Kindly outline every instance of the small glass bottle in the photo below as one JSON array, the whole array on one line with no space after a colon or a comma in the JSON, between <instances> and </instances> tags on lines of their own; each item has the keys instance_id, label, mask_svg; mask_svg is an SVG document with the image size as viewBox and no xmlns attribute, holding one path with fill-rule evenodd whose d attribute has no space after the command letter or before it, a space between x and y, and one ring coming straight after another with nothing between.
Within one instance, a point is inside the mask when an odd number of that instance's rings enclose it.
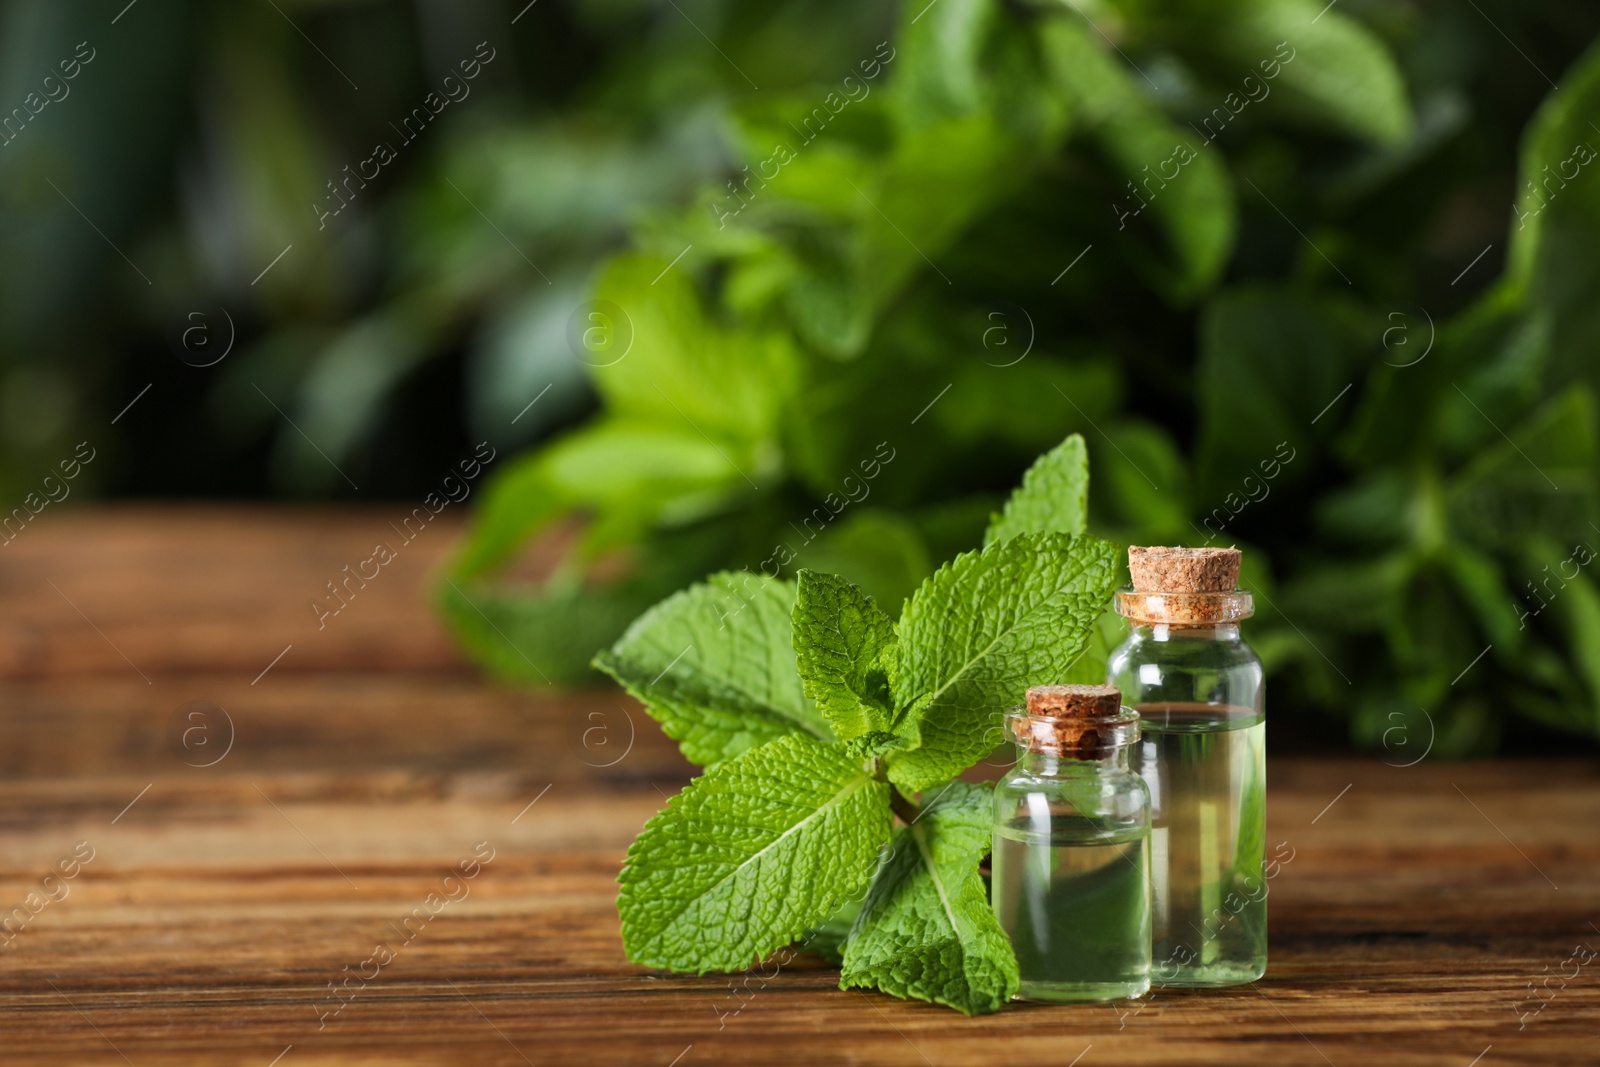
<instances>
[{"instance_id":1,"label":"small glass bottle","mask_svg":"<svg viewBox=\"0 0 1600 1067\"><path fill-rule=\"evenodd\" d=\"M1129 749L1139 736L1139 716L1121 705L1121 694L1111 686L1051 685L1028 689L1026 706L1013 709L1006 726L1019 747L1018 764L996 785L991 897L995 912L1015 951L1021 973L1019 999L1056 1002L1141 997L1150 987L1151 943L1148 853L1149 797L1142 779L1128 767Z\"/></svg>"},{"instance_id":2,"label":"small glass bottle","mask_svg":"<svg viewBox=\"0 0 1600 1067\"><path fill-rule=\"evenodd\" d=\"M1115 609L1130 621L1131 635L1110 657L1107 680L1121 688L1141 718L1142 735L1133 764L1148 785L1152 803L1151 849L1154 982L1164 986L1224 986L1253 982L1265 973L1267 959L1266 886L1263 870L1265 826L1265 734L1263 670L1259 658L1240 636L1239 621L1253 613L1252 597L1236 588L1240 558L1238 549L1129 548L1133 588L1117 592Z\"/></svg>"}]
</instances>

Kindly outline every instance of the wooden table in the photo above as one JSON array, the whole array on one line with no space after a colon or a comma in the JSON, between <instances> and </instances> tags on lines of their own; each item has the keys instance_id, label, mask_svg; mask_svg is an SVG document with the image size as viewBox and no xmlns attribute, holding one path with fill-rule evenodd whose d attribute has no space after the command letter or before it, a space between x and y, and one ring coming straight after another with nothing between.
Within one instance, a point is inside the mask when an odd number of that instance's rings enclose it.
<instances>
[{"instance_id":1,"label":"wooden table","mask_svg":"<svg viewBox=\"0 0 1600 1067\"><path fill-rule=\"evenodd\" d=\"M235 508L113 508L45 513L0 552L0 769L0 908L54 894L0 951L0 1060L6 1063L303 1065L336 1063L577 1064L834 1063L889 1064L1436 1064L1450 1067L1600 1063L1600 962L1568 962L1576 944L1600 948L1600 776L1594 759L1394 766L1372 759L1273 759L1269 840L1294 850L1271 887L1271 972L1258 986L1203 994L1160 992L1144 1007L1022 1007L986 1018L836 988L836 972L809 958L735 993L726 977L669 977L629 965L620 948L612 882L630 838L691 770L638 707L612 692L520 692L479 680L452 648L425 608L427 579L459 527L436 523L320 630L308 602L384 537L395 509L325 511ZM445 880L474 851L491 858L471 880ZM43 881L63 860L75 878ZM394 953L382 967L372 960L380 942Z\"/></svg>"}]
</instances>

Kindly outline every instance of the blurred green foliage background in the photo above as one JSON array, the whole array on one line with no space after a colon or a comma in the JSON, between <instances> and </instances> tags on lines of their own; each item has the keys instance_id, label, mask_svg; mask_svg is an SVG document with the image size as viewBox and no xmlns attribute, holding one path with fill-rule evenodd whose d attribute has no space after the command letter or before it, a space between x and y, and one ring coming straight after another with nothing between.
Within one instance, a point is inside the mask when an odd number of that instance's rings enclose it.
<instances>
[{"instance_id":1,"label":"blurred green foliage background","mask_svg":"<svg viewBox=\"0 0 1600 1067\"><path fill-rule=\"evenodd\" d=\"M491 670L537 684L591 680L586 661L647 605L716 568L839 570L894 608L939 562L978 541L989 512L1034 456L1076 430L1088 440L1094 531L1124 542L1242 544L1259 609L1250 634L1268 661L1284 736L1413 754L1556 748L1600 735L1600 585L1596 581L1600 305L1599 10L1573 1L911 0L907 5L697 0L70 2L7 0L0 5L0 314L0 488L18 500L81 439L104 449L74 489L81 494L418 500L482 439L500 448L472 535L440 588L440 605L468 648ZM566 548L554 573L518 566L524 548L558 535Z\"/></svg>"}]
</instances>

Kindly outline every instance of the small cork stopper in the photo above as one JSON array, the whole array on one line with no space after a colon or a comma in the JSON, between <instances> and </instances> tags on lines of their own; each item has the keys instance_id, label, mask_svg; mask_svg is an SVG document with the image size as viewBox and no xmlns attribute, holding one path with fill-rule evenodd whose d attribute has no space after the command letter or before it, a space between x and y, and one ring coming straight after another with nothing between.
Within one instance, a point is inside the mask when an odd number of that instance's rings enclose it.
<instances>
[{"instance_id":1,"label":"small cork stopper","mask_svg":"<svg viewBox=\"0 0 1600 1067\"><path fill-rule=\"evenodd\" d=\"M1130 573L1134 590L1143 593L1225 593L1237 589L1242 552L1236 548L1130 547L1128 551Z\"/></svg>"},{"instance_id":2,"label":"small cork stopper","mask_svg":"<svg viewBox=\"0 0 1600 1067\"><path fill-rule=\"evenodd\" d=\"M1056 684L1031 687L1026 691L1026 705L1029 716L1096 720L1107 717L1114 718L1120 713L1121 701L1120 690L1110 685Z\"/></svg>"},{"instance_id":3,"label":"small cork stopper","mask_svg":"<svg viewBox=\"0 0 1600 1067\"><path fill-rule=\"evenodd\" d=\"M1037 685L1027 690L1025 712L1011 718L1012 734L1018 742L1033 750L1067 758L1089 760L1103 758L1138 737L1138 716L1122 708L1120 691L1111 685Z\"/></svg>"}]
</instances>

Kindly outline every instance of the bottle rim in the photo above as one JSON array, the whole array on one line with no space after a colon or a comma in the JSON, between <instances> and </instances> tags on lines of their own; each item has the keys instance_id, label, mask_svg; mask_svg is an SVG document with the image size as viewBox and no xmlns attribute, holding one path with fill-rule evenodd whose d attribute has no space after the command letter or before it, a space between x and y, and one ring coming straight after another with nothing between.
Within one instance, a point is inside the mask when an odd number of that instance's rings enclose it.
<instances>
[{"instance_id":1,"label":"bottle rim","mask_svg":"<svg viewBox=\"0 0 1600 1067\"><path fill-rule=\"evenodd\" d=\"M1078 717L1029 714L1026 705L1010 706L1005 716L1007 732L1011 740L1028 751L1060 757L1088 760L1103 759L1139 740L1141 733L1141 718L1136 710L1124 704L1120 706L1116 717L1089 721Z\"/></svg>"},{"instance_id":2,"label":"bottle rim","mask_svg":"<svg viewBox=\"0 0 1600 1067\"><path fill-rule=\"evenodd\" d=\"M1123 587L1115 592L1114 602L1116 613L1134 622L1184 627L1198 627L1238 621L1254 615L1253 595L1244 589L1227 592L1152 592Z\"/></svg>"}]
</instances>

